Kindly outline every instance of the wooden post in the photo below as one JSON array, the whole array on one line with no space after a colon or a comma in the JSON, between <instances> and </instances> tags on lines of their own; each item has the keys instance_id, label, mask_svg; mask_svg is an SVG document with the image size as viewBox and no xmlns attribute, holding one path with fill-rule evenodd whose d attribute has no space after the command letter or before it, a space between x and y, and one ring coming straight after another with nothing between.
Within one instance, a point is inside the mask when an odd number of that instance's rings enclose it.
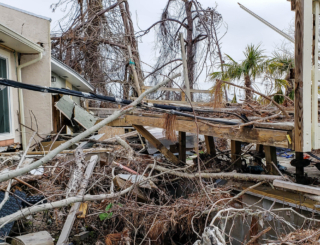
<instances>
[{"instance_id":1,"label":"wooden post","mask_svg":"<svg viewBox=\"0 0 320 245\"><path fill-rule=\"evenodd\" d=\"M148 131L142 126L138 125L131 125L145 138L156 148L169 160L175 164L179 164L180 162L178 158L171 152L158 140Z\"/></svg>"},{"instance_id":2,"label":"wooden post","mask_svg":"<svg viewBox=\"0 0 320 245\"><path fill-rule=\"evenodd\" d=\"M234 166L237 168L241 168L241 159L242 158L238 159L240 157L241 153L241 143L242 142L238 141L231 140L231 154L232 162L235 162Z\"/></svg>"},{"instance_id":3,"label":"wooden post","mask_svg":"<svg viewBox=\"0 0 320 245\"><path fill-rule=\"evenodd\" d=\"M186 161L186 132L183 132L179 131L179 160L185 163Z\"/></svg>"},{"instance_id":4,"label":"wooden post","mask_svg":"<svg viewBox=\"0 0 320 245\"><path fill-rule=\"evenodd\" d=\"M304 179L304 167L302 166L297 166L296 169L296 180L298 184L303 184L305 182ZM305 155L301 152L296 152L295 155L296 160L301 161L303 160L303 155Z\"/></svg>"},{"instance_id":5,"label":"wooden post","mask_svg":"<svg viewBox=\"0 0 320 245\"><path fill-rule=\"evenodd\" d=\"M312 25L313 21L312 10L312 0L295 0L295 72L295 106L294 121L295 125L294 130L295 140L295 151L298 152L311 151L311 80L311 76L312 34Z\"/></svg>"},{"instance_id":6,"label":"wooden post","mask_svg":"<svg viewBox=\"0 0 320 245\"><path fill-rule=\"evenodd\" d=\"M264 146L265 155L266 161L266 167L268 171L269 174L274 175L279 175L278 171L275 168L271 162L273 162L276 166L277 164L277 158L276 151L276 147L270 146Z\"/></svg>"},{"instance_id":7,"label":"wooden post","mask_svg":"<svg viewBox=\"0 0 320 245\"><path fill-rule=\"evenodd\" d=\"M207 151L208 154L212 156L216 156L216 151L215 147L214 138L211 136L205 136L205 140Z\"/></svg>"},{"instance_id":8,"label":"wooden post","mask_svg":"<svg viewBox=\"0 0 320 245\"><path fill-rule=\"evenodd\" d=\"M68 244L68 238L72 229L74 222L78 212L78 210L81 204L79 201L78 203L74 203L65 222L57 243L57 245L63 245ZM98 162L98 157L99 156L95 155L91 157L91 158L85 173L84 176L83 180L81 184L77 195L82 197L85 193L89 180L90 179L97 162Z\"/></svg>"},{"instance_id":9,"label":"wooden post","mask_svg":"<svg viewBox=\"0 0 320 245\"><path fill-rule=\"evenodd\" d=\"M185 94L184 92L181 92L181 101L186 101Z\"/></svg>"},{"instance_id":10,"label":"wooden post","mask_svg":"<svg viewBox=\"0 0 320 245\"><path fill-rule=\"evenodd\" d=\"M140 84L139 86L139 81L135 66L133 63L134 61L133 56L132 54L130 45L126 46L128 47L128 51L130 60L129 63L130 61L130 66L132 70L134 78L134 80L137 92L139 96L141 95Z\"/></svg>"},{"instance_id":11,"label":"wooden post","mask_svg":"<svg viewBox=\"0 0 320 245\"><path fill-rule=\"evenodd\" d=\"M186 94L188 97L191 102L190 84L189 83L188 72L187 61L186 54L185 50L184 41L183 33L180 33L180 38L181 50L183 65L184 75L184 79L186 90Z\"/></svg>"}]
</instances>

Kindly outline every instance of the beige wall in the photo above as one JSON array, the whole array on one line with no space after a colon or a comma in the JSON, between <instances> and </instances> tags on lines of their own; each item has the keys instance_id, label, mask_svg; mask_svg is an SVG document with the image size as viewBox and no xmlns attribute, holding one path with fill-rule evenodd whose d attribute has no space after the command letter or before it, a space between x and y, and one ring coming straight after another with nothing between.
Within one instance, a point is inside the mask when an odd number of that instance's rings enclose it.
<instances>
[{"instance_id":1,"label":"beige wall","mask_svg":"<svg viewBox=\"0 0 320 245\"><path fill-rule=\"evenodd\" d=\"M22 69L22 82L25 83L51 87L51 54L50 31L50 21L23 13L12 9L0 6L0 21L1 23L35 43L43 43L44 51L42 60L32 65ZM37 121L39 134L45 137L48 134L52 132L52 105L51 94L47 94L25 90L23 92L24 100L26 125L31 127L31 120L32 122L32 126L35 130L36 126L34 118L31 119L31 110L34 114ZM37 55L22 55L21 58L20 64L22 64L38 57ZM27 138L27 144L33 132L27 129L26 128ZM14 91L15 97L17 97L17 92ZM14 128L18 128L16 124ZM17 136L15 140L19 140Z\"/></svg>"}]
</instances>

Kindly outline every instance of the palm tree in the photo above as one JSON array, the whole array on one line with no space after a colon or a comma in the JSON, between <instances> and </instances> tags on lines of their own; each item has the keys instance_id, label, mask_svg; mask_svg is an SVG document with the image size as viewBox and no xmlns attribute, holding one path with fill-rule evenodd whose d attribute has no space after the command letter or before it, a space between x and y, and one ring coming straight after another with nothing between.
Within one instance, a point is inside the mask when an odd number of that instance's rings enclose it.
<instances>
[{"instance_id":1,"label":"palm tree","mask_svg":"<svg viewBox=\"0 0 320 245\"><path fill-rule=\"evenodd\" d=\"M260 45L256 46L252 44L247 46L244 52L245 58L241 63L236 62L231 56L227 55L227 63L223 64L224 72L215 72L210 75L214 79L229 80L229 81L242 79L243 77L245 87L252 88L252 84L256 77L257 77L264 73L265 68L266 64L266 56L263 55L264 51L260 47ZM252 91L246 89L245 93L246 97L246 101L253 99Z\"/></svg>"},{"instance_id":2,"label":"palm tree","mask_svg":"<svg viewBox=\"0 0 320 245\"><path fill-rule=\"evenodd\" d=\"M291 56L287 54L275 52L273 55L272 59L267 62L268 63L266 71L267 76L269 74L274 77L275 83L275 90L279 93L283 93L283 87L285 90L285 95L293 100L294 98L294 84L292 80L290 78L290 69L294 68L294 58Z\"/></svg>"}]
</instances>

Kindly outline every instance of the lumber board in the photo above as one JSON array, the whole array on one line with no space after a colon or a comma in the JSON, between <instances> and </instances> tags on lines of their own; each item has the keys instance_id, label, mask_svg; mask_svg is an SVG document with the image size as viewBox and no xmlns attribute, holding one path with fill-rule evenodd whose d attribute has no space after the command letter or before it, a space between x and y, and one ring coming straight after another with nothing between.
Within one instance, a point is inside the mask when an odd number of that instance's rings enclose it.
<instances>
[{"instance_id":1,"label":"lumber board","mask_svg":"<svg viewBox=\"0 0 320 245\"><path fill-rule=\"evenodd\" d=\"M191 104L187 101L179 101L163 100L158 100L148 99L144 99L143 101L148 103L163 104L174 104L172 103L178 104L185 105L189 105ZM209 103L201 102L192 102L192 105L195 106L201 106ZM136 97L132 97L130 98L134 100L138 98Z\"/></svg>"},{"instance_id":2,"label":"lumber board","mask_svg":"<svg viewBox=\"0 0 320 245\"><path fill-rule=\"evenodd\" d=\"M125 134L125 129L122 127L118 127L104 126L98 130L98 134L104 134L99 140L99 141L103 141L107 140L116 136L123 135Z\"/></svg>"},{"instance_id":3,"label":"lumber board","mask_svg":"<svg viewBox=\"0 0 320 245\"><path fill-rule=\"evenodd\" d=\"M118 118L111 122L107 124L107 126L118 127L122 127L131 126L131 124L126 123L125 118L121 117L122 118ZM96 125L97 124L103 120L104 119L99 119L96 121Z\"/></svg>"},{"instance_id":4,"label":"lumber board","mask_svg":"<svg viewBox=\"0 0 320 245\"><path fill-rule=\"evenodd\" d=\"M296 151L301 152L303 151L303 36L304 32L303 19L304 16L303 11L304 0L297 0L295 8L296 12L295 19L295 111L294 115L295 127L294 133L295 137L295 147Z\"/></svg>"},{"instance_id":5,"label":"lumber board","mask_svg":"<svg viewBox=\"0 0 320 245\"><path fill-rule=\"evenodd\" d=\"M286 181L278 180L274 180L273 182L273 186L286 189L292 190L305 193L312 194L320 196L320 188L306 185L298 184Z\"/></svg>"},{"instance_id":6,"label":"lumber board","mask_svg":"<svg viewBox=\"0 0 320 245\"><path fill-rule=\"evenodd\" d=\"M310 58L312 54L312 3L308 0L296 0L295 15L295 91L295 110L294 117L295 127L294 132L295 150L298 152L302 152L311 151L311 120L311 87L310 83L312 78L310 71L312 67L311 59Z\"/></svg>"},{"instance_id":7,"label":"lumber board","mask_svg":"<svg viewBox=\"0 0 320 245\"><path fill-rule=\"evenodd\" d=\"M179 88L174 88L162 87L157 90L159 91L168 91L179 92L183 93L183 91ZM212 92L209 91L211 90L204 90L190 89L190 92L193 93L207 93L211 94ZM152 88L152 86L144 86L144 89L148 89Z\"/></svg>"},{"instance_id":8,"label":"lumber board","mask_svg":"<svg viewBox=\"0 0 320 245\"><path fill-rule=\"evenodd\" d=\"M255 127L258 128L274 129L279 130L283 130L292 131L294 128L294 122L284 122L279 121L275 122L265 122L255 123ZM163 114L159 114L147 113L138 111L130 114L131 115L136 115L140 116L153 117L162 118L163 116ZM187 117L181 116L177 116L177 119L180 120L194 121L194 119ZM243 123L243 121L239 119L228 119L230 118L226 119L226 120L234 122ZM249 120L252 121L257 120L262 118L259 117L248 117ZM217 117L214 119L223 119L218 117ZM222 111L221 111L222 113L224 112ZM320 128L320 123L319 126Z\"/></svg>"},{"instance_id":9,"label":"lumber board","mask_svg":"<svg viewBox=\"0 0 320 245\"><path fill-rule=\"evenodd\" d=\"M171 152L158 140L147 130L142 126L140 125L133 125L134 128L145 138L156 148L164 155L167 159L175 164L179 164L180 162L178 158Z\"/></svg>"},{"instance_id":10,"label":"lumber board","mask_svg":"<svg viewBox=\"0 0 320 245\"><path fill-rule=\"evenodd\" d=\"M320 210L314 206L318 203L317 202L303 197L302 193L295 193L278 189L272 189L271 187L263 186L264 187L260 187L253 189L246 193L247 195L251 195L266 199L268 200L275 201L283 205L287 205L296 208L313 212L313 211L317 211L318 214ZM250 186L246 183L242 183L242 188L239 188L240 191L244 190Z\"/></svg>"},{"instance_id":11,"label":"lumber board","mask_svg":"<svg viewBox=\"0 0 320 245\"><path fill-rule=\"evenodd\" d=\"M209 126L205 124L199 123L199 133L202 135L213 136L213 137L229 139L243 142L259 144L293 149L293 145L288 142L287 135L289 135L292 139L292 131L280 130L265 129L255 128L242 128L240 129L236 127L220 127L217 123L217 126ZM159 128L163 128L164 123L164 119L162 118L147 117L130 115L126 115L125 118L127 123L138 125L155 127ZM177 120L176 125L176 130L179 131L193 133L197 134L196 126L194 121L181 120Z\"/></svg>"}]
</instances>

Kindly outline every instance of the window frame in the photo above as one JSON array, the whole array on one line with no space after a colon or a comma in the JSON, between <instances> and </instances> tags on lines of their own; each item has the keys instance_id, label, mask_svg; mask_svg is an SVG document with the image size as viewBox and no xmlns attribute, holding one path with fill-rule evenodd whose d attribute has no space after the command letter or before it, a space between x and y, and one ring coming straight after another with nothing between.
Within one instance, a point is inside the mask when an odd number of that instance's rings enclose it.
<instances>
[{"instance_id":1,"label":"window frame","mask_svg":"<svg viewBox=\"0 0 320 245\"><path fill-rule=\"evenodd\" d=\"M8 133L0 133L0 141L8 140L16 138L15 137L14 128L13 109L13 101L12 90L9 86L8 88L8 100L9 112L9 116L10 132ZM3 50L0 50L0 58L4 59L6 60L7 78L8 79L10 79L11 78L10 73L10 53L7 52Z\"/></svg>"}]
</instances>

